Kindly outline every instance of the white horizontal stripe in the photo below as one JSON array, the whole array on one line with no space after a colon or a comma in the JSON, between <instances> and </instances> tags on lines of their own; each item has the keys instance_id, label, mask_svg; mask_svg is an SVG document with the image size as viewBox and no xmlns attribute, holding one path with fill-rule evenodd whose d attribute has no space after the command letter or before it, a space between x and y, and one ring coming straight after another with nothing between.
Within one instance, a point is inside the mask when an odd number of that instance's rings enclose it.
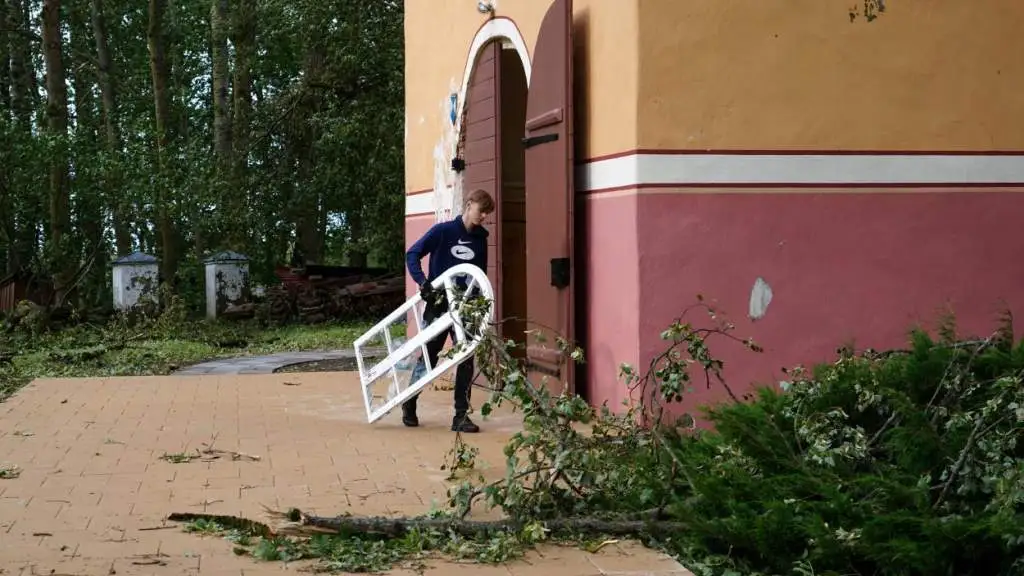
<instances>
[{"instance_id":1,"label":"white horizontal stripe","mask_svg":"<svg viewBox=\"0 0 1024 576\"><path fill-rule=\"evenodd\" d=\"M991 185L1024 183L1024 155L1012 155L812 154L632 154L588 163L576 168L576 189L581 192L652 185L670 186L715 185L880 185ZM406 199L406 215L433 212L432 194L420 194Z\"/></svg>"},{"instance_id":2,"label":"white horizontal stripe","mask_svg":"<svg viewBox=\"0 0 1024 576\"><path fill-rule=\"evenodd\" d=\"M635 154L590 163L577 168L577 191L584 191L650 185L728 185L745 184L778 185L790 184L799 185L884 184L896 185L919 184L1012 184L1024 182L1024 156L1001 155L799 155L705 154Z\"/></svg>"},{"instance_id":3,"label":"white horizontal stripe","mask_svg":"<svg viewBox=\"0 0 1024 576\"><path fill-rule=\"evenodd\" d=\"M428 213L433 214L434 212L433 202L434 194L429 192L427 193L420 193L413 195L406 195L405 202L405 214L408 216Z\"/></svg>"}]
</instances>

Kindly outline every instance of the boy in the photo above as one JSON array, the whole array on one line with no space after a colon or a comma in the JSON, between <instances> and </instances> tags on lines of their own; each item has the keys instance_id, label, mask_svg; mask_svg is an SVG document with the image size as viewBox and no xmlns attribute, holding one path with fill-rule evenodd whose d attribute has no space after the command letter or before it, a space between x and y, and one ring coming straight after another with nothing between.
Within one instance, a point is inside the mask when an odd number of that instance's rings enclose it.
<instances>
[{"instance_id":1,"label":"boy","mask_svg":"<svg viewBox=\"0 0 1024 576\"><path fill-rule=\"evenodd\" d=\"M470 262L486 272L488 247L487 240L489 233L482 225L487 216L494 211L494 201L489 193L481 189L475 189L466 196L461 215L449 221L435 224L407 250L406 261L409 274L420 288L421 297L427 302L424 313L424 322L429 323L448 310L442 294L435 294L429 282L456 264ZM454 415L451 431L476 433L480 428L467 417L474 369L474 361L471 355L457 367L454 391ZM426 344L427 351L432 366L437 364L439 354L449 336L455 341L455 329L449 329ZM406 426L415 427L419 424L416 412L418 394L402 404L402 421ZM421 265L422 257L429 254L429 277L425 277ZM413 373L415 378L426 368L421 357Z\"/></svg>"}]
</instances>

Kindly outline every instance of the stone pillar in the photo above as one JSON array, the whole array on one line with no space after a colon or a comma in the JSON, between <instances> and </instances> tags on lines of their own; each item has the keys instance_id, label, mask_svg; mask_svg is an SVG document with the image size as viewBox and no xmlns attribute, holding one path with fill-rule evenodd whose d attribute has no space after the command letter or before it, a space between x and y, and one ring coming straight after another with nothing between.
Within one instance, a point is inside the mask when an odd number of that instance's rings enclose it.
<instances>
[{"instance_id":1,"label":"stone pillar","mask_svg":"<svg viewBox=\"0 0 1024 576\"><path fill-rule=\"evenodd\" d=\"M249 296L249 283L248 258L244 255L229 251L225 251L212 256L205 261L205 280L206 316L211 319L215 318L230 305L246 301Z\"/></svg>"},{"instance_id":2,"label":"stone pillar","mask_svg":"<svg viewBox=\"0 0 1024 576\"><path fill-rule=\"evenodd\" d=\"M159 262L156 257L139 252L117 259L112 264L112 288L114 309L121 311L127 311L141 304L150 304L154 305L158 302Z\"/></svg>"}]
</instances>

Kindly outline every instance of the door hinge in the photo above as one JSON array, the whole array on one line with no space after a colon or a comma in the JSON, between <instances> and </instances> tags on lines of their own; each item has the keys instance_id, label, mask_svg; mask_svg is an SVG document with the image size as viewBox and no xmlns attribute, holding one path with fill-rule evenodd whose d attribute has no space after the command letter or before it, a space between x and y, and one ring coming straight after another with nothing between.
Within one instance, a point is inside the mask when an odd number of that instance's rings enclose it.
<instances>
[{"instance_id":1,"label":"door hinge","mask_svg":"<svg viewBox=\"0 0 1024 576\"><path fill-rule=\"evenodd\" d=\"M570 281L570 260L567 256L563 258L552 258L550 261L550 284L557 288L564 288L568 286Z\"/></svg>"},{"instance_id":2,"label":"door hinge","mask_svg":"<svg viewBox=\"0 0 1024 576\"><path fill-rule=\"evenodd\" d=\"M522 143L525 149L537 145L549 142L557 141L559 137L558 132L522 138Z\"/></svg>"}]
</instances>

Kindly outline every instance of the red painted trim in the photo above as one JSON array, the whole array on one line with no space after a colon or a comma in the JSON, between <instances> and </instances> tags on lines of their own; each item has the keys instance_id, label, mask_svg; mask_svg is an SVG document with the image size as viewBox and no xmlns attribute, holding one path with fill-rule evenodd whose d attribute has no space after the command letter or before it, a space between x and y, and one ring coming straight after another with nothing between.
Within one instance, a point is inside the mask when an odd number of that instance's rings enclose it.
<instances>
[{"instance_id":1,"label":"red painted trim","mask_svg":"<svg viewBox=\"0 0 1024 576\"><path fill-rule=\"evenodd\" d=\"M1021 188L1024 193L1024 182L1020 183L859 183L649 183L612 187L582 191L577 191L577 196L589 196L618 191L653 189L815 189L878 189L882 190L895 189L986 189L1001 188L1010 189Z\"/></svg>"},{"instance_id":2,"label":"red painted trim","mask_svg":"<svg viewBox=\"0 0 1024 576\"><path fill-rule=\"evenodd\" d=\"M424 190L407 191L405 195L408 196L412 196L424 194L428 193L433 192L433 189L422 189Z\"/></svg>"},{"instance_id":3,"label":"red painted trim","mask_svg":"<svg viewBox=\"0 0 1024 576\"><path fill-rule=\"evenodd\" d=\"M739 156L752 155L803 156L807 155L828 156L857 156L864 155L899 156L1024 156L1024 150L965 150L961 151L953 150L852 150L778 149L774 150L768 149L648 149L638 148L582 159L576 163L579 165L628 156L637 155L731 155Z\"/></svg>"}]
</instances>

